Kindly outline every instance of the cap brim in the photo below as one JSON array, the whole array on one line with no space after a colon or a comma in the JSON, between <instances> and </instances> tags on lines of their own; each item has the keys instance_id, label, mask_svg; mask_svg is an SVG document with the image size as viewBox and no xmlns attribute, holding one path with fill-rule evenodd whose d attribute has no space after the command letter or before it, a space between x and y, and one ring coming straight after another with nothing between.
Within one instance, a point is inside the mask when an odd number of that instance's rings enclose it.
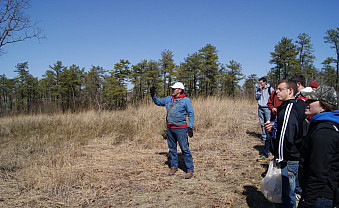
<instances>
[{"instance_id":1,"label":"cap brim","mask_svg":"<svg viewBox=\"0 0 339 208\"><path fill-rule=\"evenodd\" d=\"M301 92L301 95L306 98L312 100L318 100L317 96L315 95L314 91L310 92Z\"/></svg>"}]
</instances>

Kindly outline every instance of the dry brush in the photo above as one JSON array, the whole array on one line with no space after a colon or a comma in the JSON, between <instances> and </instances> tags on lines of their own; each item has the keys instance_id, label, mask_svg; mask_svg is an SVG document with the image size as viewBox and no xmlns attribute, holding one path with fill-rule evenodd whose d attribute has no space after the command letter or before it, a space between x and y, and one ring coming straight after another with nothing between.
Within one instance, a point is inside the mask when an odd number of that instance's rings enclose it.
<instances>
[{"instance_id":1,"label":"dry brush","mask_svg":"<svg viewBox=\"0 0 339 208\"><path fill-rule=\"evenodd\" d=\"M190 180L183 180L183 171L172 177L166 175L168 168L166 141L162 139L161 132L165 123L165 109L147 101L138 107L130 107L123 111L103 112L99 114L93 111L75 114L42 115L7 117L0 118L0 148L0 207L7 207L253 207L253 200L261 207L271 206L260 194L257 189L265 169L255 161L259 151L255 148L263 144L254 135L260 132L256 114L256 102L243 99L237 100L226 98L209 97L192 100L195 113L194 137L190 139L190 147L193 155L195 167L195 177Z\"/></svg>"}]
</instances>

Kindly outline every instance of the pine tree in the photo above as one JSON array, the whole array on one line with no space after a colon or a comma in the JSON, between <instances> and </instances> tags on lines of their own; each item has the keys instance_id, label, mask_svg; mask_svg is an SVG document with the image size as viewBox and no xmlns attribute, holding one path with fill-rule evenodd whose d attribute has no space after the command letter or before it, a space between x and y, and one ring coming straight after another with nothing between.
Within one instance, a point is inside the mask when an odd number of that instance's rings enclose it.
<instances>
[{"instance_id":1,"label":"pine tree","mask_svg":"<svg viewBox=\"0 0 339 208\"><path fill-rule=\"evenodd\" d=\"M84 69L84 68L80 69L80 67L73 64L69 67L64 69L62 73L60 75L61 94L62 100L63 111L70 109L70 110L74 111L79 107L81 106L81 96L82 92L81 86L83 85Z\"/></svg>"},{"instance_id":2,"label":"pine tree","mask_svg":"<svg viewBox=\"0 0 339 208\"><path fill-rule=\"evenodd\" d=\"M198 85L199 76L201 68L201 56L196 52L184 59L184 61L181 65L179 69L177 70L177 74L176 76L178 80L179 81L185 83L185 87L187 88L186 94L189 96L193 95L197 95Z\"/></svg>"},{"instance_id":3,"label":"pine tree","mask_svg":"<svg viewBox=\"0 0 339 208\"><path fill-rule=\"evenodd\" d=\"M335 30L336 29L331 29L326 31L326 36L324 37L325 41L325 43L330 43L331 45L332 43L331 48L334 48L336 53L336 59L334 59L336 64L336 82L335 86L337 91L339 86L338 84L339 78L339 27Z\"/></svg>"},{"instance_id":4,"label":"pine tree","mask_svg":"<svg viewBox=\"0 0 339 208\"><path fill-rule=\"evenodd\" d=\"M199 50L199 55L201 58L201 69L199 77L200 78L199 83L200 83L199 88L201 93L205 94L205 96L209 95L213 95L216 91L217 87L217 79L219 67L218 61L218 57L216 47L212 46L211 44L207 44L206 46Z\"/></svg>"},{"instance_id":5,"label":"pine tree","mask_svg":"<svg viewBox=\"0 0 339 208\"><path fill-rule=\"evenodd\" d=\"M148 92L151 86L155 86L158 89L161 85L160 72L159 67L159 63L153 60L149 60L151 61L148 61L145 73L145 85L147 88L147 90Z\"/></svg>"},{"instance_id":6,"label":"pine tree","mask_svg":"<svg viewBox=\"0 0 339 208\"><path fill-rule=\"evenodd\" d=\"M271 55L271 60L268 62L271 64L275 64L275 67L271 69L272 77L276 77L278 81L281 78L287 78L293 75L297 69L296 57L298 52L296 47L297 46L292 43L292 39L288 39L287 37L283 37L279 43L275 46L275 51L270 53Z\"/></svg>"},{"instance_id":7,"label":"pine tree","mask_svg":"<svg viewBox=\"0 0 339 208\"><path fill-rule=\"evenodd\" d=\"M92 66L92 67L89 71L85 73L84 78L84 85L85 103L87 103L88 108L93 109L96 105L99 113L100 111L101 113L103 102L102 91L104 79L105 77L105 71L102 67L98 66Z\"/></svg>"},{"instance_id":8,"label":"pine tree","mask_svg":"<svg viewBox=\"0 0 339 208\"><path fill-rule=\"evenodd\" d=\"M311 39L308 34L304 33L300 33L298 37L298 40L296 41L298 53L297 66L296 72L292 74L292 76L296 74L302 74L304 75L306 79L306 83L310 83L316 79L317 71L314 65L314 61L315 57L313 54L314 51L313 46L311 43Z\"/></svg>"},{"instance_id":9,"label":"pine tree","mask_svg":"<svg viewBox=\"0 0 339 208\"><path fill-rule=\"evenodd\" d=\"M23 62L25 63L21 63L17 64L15 72L19 73L18 74L18 75L15 79L16 84L15 88L16 92L16 98L17 102L16 103L17 109L18 111L22 111L26 113L31 112L31 107L32 107L37 96L37 90L36 92L38 81L38 79L34 77L29 73L28 68L28 62Z\"/></svg>"},{"instance_id":10,"label":"pine tree","mask_svg":"<svg viewBox=\"0 0 339 208\"><path fill-rule=\"evenodd\" d=\"M133 91L132 98L133 102L135 103L141 101L145 98L145 94L147 93L146 76L146 72L148 64L147 60L144 60L132 66L131 74L130 75L131 83L133 84L133 88L132 93Z\"/></svg>"},{"instance_id":11,"label":"pine tree","mask_svg":"<svg viewBox=\"0 0 339 208\"><path fill-rule=\"evenodd\" d=\"M5 74L1 75L0 76L0 115L4 115L12 110L13 106L13 102L15 89L15 83L14 79L8 79Z\"/></svg>"},{"instance_id":12,"label":"pine tree","mask_svg":"<svg viewBox=\"0 0 339 208\"><path fill-rule=\"evenodd\" d=\"M115 77L113 72L110 72L110 75L106 77L106 78L103 84L103 93L104 99L106 102L107 106L111 108L111 109L115 109L119 107L118 105L119 95L119 89L118 85L119 85L117 78Z\"/></svg>"},{"instance_id":13,"label":"pine tree","mask_svg":"<svg viewBox=\"0 0 339 208\"><path fill-rule=\"evenodd\" d=\"M245 96L251 98L255 99L255 87L259 79L256 74L252 74L248 76L246 76L245 81L243 87Z\"/></svg>"},{"instance_id":14,"label":"pine tree","mask_svg":"<svg viewBox=\"0 0 339 208\"><path fill-rule=\"evenodd\" d=\"M320 83L325 85L332 86L334 87L336 83L336 72L335 67L330 64L336 63L334 62L336 61L332 58L328 58L322 62L323 68L322 66L321 74L320 72L321 78Z\"/></svg>"},{"instance_id":15,"label":"pine tree","mask_svg":"<svg viewBox=\"0 0 339 208\"><path fill-rule=\"evenodd\" d=\"M112 76L116 79L115 94L114 98L115 97L117 98L116 103L116 107L121 108L122 108L126 107L127 101L127 83L130 73L129 66L130 62L128 60L120 59L120 62L115 64Z\"/></svg>"},{"instance_id":16,"label":"pine tree","mask_svg":"<svg viewBox=\"0 0 339 208\"><path fill-rule=\"evenodd\" d=\"M55 104L55 108L51 106L54 110L56 109L59 110L62 102L62 87L60 81L60 77L62 73L66 68L62 63L61 61L57 61L53 66L49 66L51 70L47 70L43 76L43 80L41 80L45 92L44 93L46 97L47 103L53 103L54 106Z\"/></svg>"},{"instance_id":17,"label":"pine tree","mask_svg":"<svg viewBox=\"0 0 339 208\"><path fill-rule=\"evenodd\" d=\"M228 71L226 76L228 81L228 92L227 92L229 96L235 97L240 87L238 84L241 79L243 79L242 69L241 64L233 60L231 60L227 66L226 64Z\"/></svg>"},{"instance_id":18,"label":"pine tree","mask_svg":"<svg viewBox=\"0 0 339 208\"><path fill-rule=\"evenodd\" d=\"M173 55L172 51L168 50L166 50L161 53L161 57L163 57L159 60L160 66L160 71L162 82L162 91L160 92L160 96L163 97L171 93L170 88L171 84L172 86L172 81L174 74L175 68L177 67L173 59Z\"/></svg>"}]
</instances>

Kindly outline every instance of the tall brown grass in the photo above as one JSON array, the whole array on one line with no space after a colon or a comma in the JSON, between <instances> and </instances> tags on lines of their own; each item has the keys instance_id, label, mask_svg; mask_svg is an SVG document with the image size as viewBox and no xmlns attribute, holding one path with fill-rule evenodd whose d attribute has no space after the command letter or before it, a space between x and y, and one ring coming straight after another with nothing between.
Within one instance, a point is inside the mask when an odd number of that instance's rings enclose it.
<instances>
[{"instance_id":1,"label":"tall brown grass","mask_svg":"<svg viewBox=\"0 0 339 208\"><path fill-rule=\"evenodd\" d=\"M172 200L162 199L160 194L155 204L150 202L154 199L154 194L160 193L170 186L172 179L157 172L165 173L167 167L159 161L166 160L163 155L167 150L166 142L160 136L165 123L165 108L154 105L150 100L137 107L129 107L123 111L103 112L99 114L93 111L76 114L43 115L7 117L0 118L0 187L0 206L11 207L80 207L93 206L100 207L115 206L122 207L129 206L154 207L164 205ZM196 172L196 177L213 183L208 184L216 187L217 180L216 175L225 180L237 180L225 174L225 158L234 157L240 159L246 154L256 155L248 149L243 150L244 143L249 142L246 131L250 130L257 131L256 102L244 99L238 100L227 98L207 97L192 100L195 113L194 137L190 139L191 150L195 159L196 168L201 170ZM231 194L219 196L211 202L205 202L203 197L195 206L220 206L220 204L232 205L238 199ZM203 173L206 169L212 170L215 176ZM250 176L248 180L260 179L260 176ZM208 192L209 188L199 186L203 192ZM238 168L235 164L229 171L233 172ZM180 197L174 201L181 201Z\"/></svg>"}]
</instances>

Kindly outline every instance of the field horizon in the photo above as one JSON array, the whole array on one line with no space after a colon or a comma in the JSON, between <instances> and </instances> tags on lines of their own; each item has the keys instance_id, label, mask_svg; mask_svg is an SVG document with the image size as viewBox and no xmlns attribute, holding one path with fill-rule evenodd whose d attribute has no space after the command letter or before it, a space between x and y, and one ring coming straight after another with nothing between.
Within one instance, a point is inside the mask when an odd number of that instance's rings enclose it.
<instances>
[{"instance_id":1,"label":"field horizon","mask_svg":"<svg viewBox=\"0 0 339 208\"><path fill-rule=\"evenodd\" d=\"M263 143L260 139L260 127L257 115L257 103L253 100L209 97L192 99L195 116L194 136L189 141L195 167L194 178L184 180L185 170L179 149L179 171L173 176L168 176L169 167L167 142L162 138L161 133L165 123L165 108L156 106L149 100L138 107L129 107L125 110L98 113L91 111L74 114L62 114L6 117L0 118L0 137L1 141L0 166L0 207L7 207L236 207L267 208L272 206L260 192L260 184L269 162L256 162L259 152L263 147Z\"/></svg>"}]
</instances>

